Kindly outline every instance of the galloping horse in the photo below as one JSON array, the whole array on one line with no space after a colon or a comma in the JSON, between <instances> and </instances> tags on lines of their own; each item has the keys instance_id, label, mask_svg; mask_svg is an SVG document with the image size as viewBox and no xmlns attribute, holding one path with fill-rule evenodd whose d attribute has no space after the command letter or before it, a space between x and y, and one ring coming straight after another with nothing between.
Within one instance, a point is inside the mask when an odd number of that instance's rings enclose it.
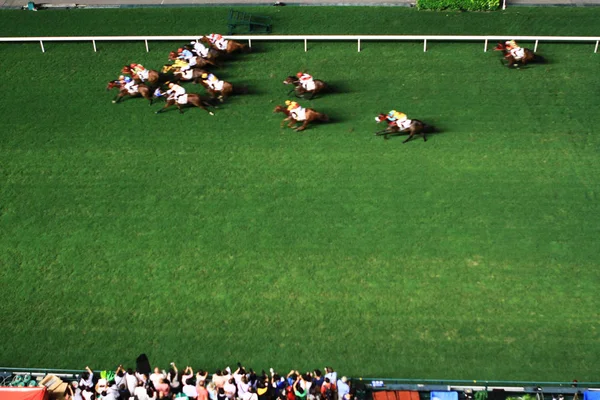
<instances>
[{"instance_id":1,"label":"galloping horse","mask_svg":"<svg viewBox=\"0 0 600 400\"><path fill-rule=\"evenodd\" d=\"M243 52L250 52L250 48L248 45L237 42L230 39L227 40L227 45L225 49L220 49L213 44L208 37L204 36L200 40L203 42L208 44L211 48L216 50L220 52L223 52L229 55L238 51Z\"/></svg>"},{"instance_id":2,"label":"galloping horse","mask_svg":"<svg viewBox=\"0 0 600 400\"><path fill-rule=\"evenodd\" d=\"M215 61L208 58L204 58L197 56L195 57L194 58L195 62L194 66L191 67L194 68L202 68L207 66L208 65L215 66L213 67L218 67L218 66L215 62ZM179 59L178 56L177 52L173 51L169 53L169 55L168 59L172 61L175 61Z\"/></svg>"},{"instance_id":3,"label":"galloping horse","mask_svg":"<svg viewBox=\"0 0 600 400\"><path fill-rule=\"evenodd\" d=\"M520 64L524 66L529 63L533 63L537 62L539 63L544 62L544 58L540 55L536 55L534 52L527 48L523 48L523 57L519 59L516 58L507 47L505 43L499 42L493 50L496 51L502 51L504 55L504 59L507 61L506 66L510 68L516 67Z\"/></svg>"},{"instance_id":4,"label":"galloping horse","mask_svg":"<svg viewBox=\"0 0 600 400\"><path fill-rule=\"evenodd\" d=\"M324 81L316 79L313 80L315 87L313 90L307 90L302 86L300 81L297 77L293 76L289 76L282 82L287 85L290 84L295 85L294 89L290 90L289 95L293 91L295 91L295 95L300 98L304 96L304 95L308 93L311 95L307 99L312 99L316 94L322 91L327 88L327 84Z\"/></svg>"},{"instance_id":5,"label":"galloping horse","mask_svg":"<svg viewBox=\"0 0 600 400\"><path fill-rule=\"evenodd\" d=\"M193 68L187 71L187 75L182 72L177 68L172 71L174 76L173 82L192 82L195 84L202 83L202 75L208 72L205 70Z\"/></svg>"},{"instance_id":6,"label":"galloping horse","mask_svg":"<svg viewBox=\"0 0 600 400\"><path fill-rule=\"evenodd\" d=\"M146 85L142 84L137 84L137 92L131 92L121 85L121 83L117 80L113 81L110 81L107 86L107 91L114 88L118 88L119 92L115 98L111 103L119 103L125 96L129 96L134 97L141 96L148 100L149 100L151 106L153 102L153 98L150 89Z\"/></svg>"},{"instance_id":7,"label":"galloping horse","mask_svg":"<svg viewBox=\"0 0 600 400\"><path fill-rule=\"evenodd\" d=\"M317 112L313 109L309 108L304 109L305 112L304 119L296 119L291 113L285 106L277 105L272 113L276 113L280 112L285 114L286 118L282 120L281 125L282 129L286 122L288 122L288 127L293 128L299 122L303 122L301 126L295 128L295 131L303 131L307 127L310 122L317 121L325 122L329 121L329 117L325 114Z\"/></svg>"},{"instance_id":8,"label":"galloping horse","mask_svg":"<svg viewBox=\"0 0 600 400\"><path fill-rule=\"evenodd\" d=\"M167 98L165 106L155 113L158 114L164 112L165 110L173 105L176 105L180 113L183 114L182 105L189 105L193 106L198 107L206 111L211 115L215 114L206 107L213 107L213 104L208 100L195 93L190 93L184 95L187 96L187 100L185 104L180 103L173 97L169 97ZM155 93L155 97L160 97L165 94L158 89Z\"/></svg>"},{"instance_id":9,"label":"galloping horse","mask_svg":"<svg viewBox=\"0 0 600 400\"><path fill-rule=\"evenodd\" d=\"M208 93L212 99L217 99L221 102L225 102L223 101L232 94L236 94L247 93L247 88L243 87L235 87L230 83L222 80L222 86L212 87L209 84L206 80L200 80L200 82L205 88Z\"/></svg>"},{"instance_id":10,"label":"galloping horse","mask_svg":"<svg viewBox=\"0 0 600 400\"><path fill-rule=\"evenodd\" d=\"M378 124L386 120L388 123L388 127L381 131L375 132L375 136L379 136L383 135L385 140L389 139L389 135L395 135L408 132L409 135L407 139L402 142L405 143L412 139L415 134L420 134L426 142L426 130L433 131L433 127L425 125L421 120L412 119L409 126L405 128L401 128L395 121L390 121L387 119L387 115L382 113L375 118Z\"/></svg>"}]
</instances>

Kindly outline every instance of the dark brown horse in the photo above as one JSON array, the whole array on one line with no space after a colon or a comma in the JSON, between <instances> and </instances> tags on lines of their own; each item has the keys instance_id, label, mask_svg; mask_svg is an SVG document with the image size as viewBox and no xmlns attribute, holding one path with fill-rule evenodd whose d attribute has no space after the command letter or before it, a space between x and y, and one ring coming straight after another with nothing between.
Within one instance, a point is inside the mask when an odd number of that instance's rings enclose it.
<instances>
[{"instance_id":1,"label":"dark brown horse","mask_svg":"<svg viewBox=\"0 0 600 400\"><path fill-rule=\"evenodd\" d=\"M149 101L151 106L153 103L153 98L150 89L146 85L142 84L137 84L137 92L130 92L117 80L114 81L110 81L107 86L107 90L118 88L119 92L115 98L111 103L119 103L125 96L129 96L134 97L141 96Z\"/></svg>"},{"instance_id":2,"label":"dark brown horse","mask_svg":"<svg viewBox=\"0 0 600 400\"><path fill-rule=\"evenodd\" d=\"M382 113L375 118L377 123L386 122L388 125L386 129L374 133L377 137L383 135L385 140L389 139L389 136L398 135L404 133L408 133L408 138L402 142L405 143L412 139L414 135L419 134L423 137L424 141L426 141L426 130L433 131L433 127L427 126L420 120L412 119L409 126L403 129L394 121L390 121L387 117L387 115Z\"/></svg>"},{"instance_id":3,"label":"dark brown horse","mask_svg":"<svg viewBox=\"0 0 600 400\"><path fill-rule=\"evenodd\" d=\"M170 96L166 99L166 103L164 107L157 111L156 110L156 114L162 113L168 108L174 105L176 105L179 111L179 112L183 114L182 106L187 105L194 106L202 109L206 111L211 115L215 114L206 107L212 107L213 105L210 100L204 98L197 94L191 93L190 94L186 94L187 98L187 102L184 104L180 104L175 98ZM155 96L160 97L166 94L157 89Z\"/></svg>"},{"instance_id":4,"label":"dark brown horse","mask_svg":"<svg viewBox=\"0 0 600 400\"><path fill-rule=\"evenodd\" d=\"M327 84L324 81L316 79L313 80L315 87L313 90L307 90L301 85L300 81L297 77L293 76L289 76L282 82L287 85L294 85L294 89L291 90L287 93L289 94L293 91L295 91L295 95L300 98L304 97L307 93L309 95L308 99L312 99L316 94L322 91L327 88Z\"/></svg>"},{"instance_id":5,"label":"dark brown horse","mask_svg":"<svg viewBox=\"0 0 600 400\"><path fill-rule=\"evenodd\" d=\"M510 68L524 66L530 63L539 63L544 62L544 57L535 54L532 50L526 48L522 48L523 52L523 56L517 59L510 49L508 49L505 43L499 42L493 50L496 51L502 51L506 62L506 66Z\"/></svg>"},{"instance_id":6,"label":"dark brown horse","mask_svg":"<svg viewBox=\"0 0 600 400\"><path fill-rule=\"evenodd\" d=\"M284 106L279 105L275 107L273 113L284 113L287 117L282 121L280 126L283 128L286 123L289 128L295 129L295 131L301 131L305 130L309 123L316 121L326 122L329 121L329 117L326 114L320 113L310 108L306 108L305 111L304 119L296 119L288 109ZM294 128L298 122L302 122L302 126Z\"/></svg>"},{"instance_id":7,"label":"dark brown horse","mask_svg":"<svg viewBox=\"0 0 600 400\"><path fill-rule=\"evenodd\" d=\"M250 48L248 45L237 42L227 38L227 45L226 49L220 49L213 44L208 37L204 36L200 40L203 42L208 44L211 48L216 50L220 52L223 52L227 54L231 54L237 52L250 52Z\"/></svg>"},{"instance_id":8,"label":"dark brown horse","mask_svg":"<svg viewBox=\"0 0 600 400\"><path fill-rule=\"evenodd\" d=\"M183 73L178 67L172 71L174 76L173 81L176 82L192 82L195 84L202 83L202 75L209 73L205 70L193 68L189 70L191 73L191 78L188 74L185 78Z\"/></svg>"},{"instance_id":9,"label":"dark brown horse","mask_svg":"<svg viewBox=\"0 0 600 400\"><path fill-rule=\"evenodd\" d=\"M208 65L216 67L218 67L218 64L213 60L205 58L199 57L198 56L193 58L196 64L191 67L194 68L203 68L207 66ZM169 57L168 57L170 61L174 61L178 59L178 53L173 51L169 53Z\"/></svg>"}]
</instances>

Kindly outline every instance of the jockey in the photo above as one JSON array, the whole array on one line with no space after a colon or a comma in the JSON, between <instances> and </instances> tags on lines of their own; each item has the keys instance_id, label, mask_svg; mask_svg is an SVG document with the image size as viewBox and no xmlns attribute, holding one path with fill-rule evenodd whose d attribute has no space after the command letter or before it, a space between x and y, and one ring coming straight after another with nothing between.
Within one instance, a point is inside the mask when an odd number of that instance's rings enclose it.
<instances>
[{"instance_id":1,"label":"jockey","mask_svg":"<svg viewBox=\"0 0 600 400\"><path fill-rule=\"evenodd\" d=\"M187 97L185 88L174 83L169 83L168 85L169 89L165 92L169 95L168 100L172 99L176 100L179 104L186 104L187 102Z\"/></svg>"},{"instance_id":2,"label":"jockey","mask_svg":"<svg viewBox=\"0 0 600 400\"><path fill-rule=\"evenodd\" d=\"M148 76L149 72L144 66L140 64L132 63L130 66L130 70L139 77L142 82L143 82L148 79Z\"/></svg>"},{"instance_id":3,"label":"jockey","mask_svg":"<svg viewBox=\"0 0 600 400\"><path fill-rule=\"evenodd\" d=\"M390 126L397 125L401 130L409 128L412 121L408 119L406 114L399 112L395 110L391 110L387 115L386 119L391 122L388 123Z\"/></svg>"},{"instance_id":4,"label":"jockey","mask_svg":"<svg viewBox=\"0 0 600 400\"><path fill-rule=\"evenodd\" d=\"M298 103L294 101L286 100L285 103L289 112L291 117L298 121L302 121L305 120L305 116L306 110L302 107Z\"/></svg>"},{"instance_id":5,"label":"jockey","mask_svg":"<svg viewBox=\"0 0 600 400\"><path fill-rule=\"evenodd\" d=\"M218 79L214 74L210 73L203 73L201 77L204 82L212 89L217 91L222 90L224 82L224 81Z\"/></svg>"},{"instance_id":6,"label":"jockey","mask_svg":"<svg viewBox=\"0 0 600 400\"><path fill-rule=\"evenodd\" d=\"M184 71L189 69L196 65L196 59L192 52L190 50L182 48L179 48L177 51L179 59L187 61L187 65L182 67L181 70Z\"/></svg>"},{"instance_id":7,"label":"jockey","mask_svg":"<svg viewBox=\"0 0 600 400\"><path fill-rule=\"evenodd\" d=\"M228 41L227 40L223 38L223 36L219 34L211 33L208 37L209 41L217 48L220 50L226 50L227 48Z\"/></svg>"},{"instance_id":8,"label":"jockey","mask_svg":"<svg viewBox=\"0 0 600 400\"><path fill-rule=\"evenodd\" d=\"M524 49L517 44L515 40L505 41L505 47L516 60L521 60L524 56Z\"/></svg>"},{"instance_id":9,"label":"jockey","mask_svg":"<svg viewBox=\"0 0 600 400\"><path fill-rule=\"evenodd\" d=\"M130 94L137 93L138 91L138 86L135 81L131 78L130 77L121 75L118 80L123 83L122 84L123 88L127 90Z\"/></svg>"},{"instance_id":10,"label":"jockey","mask_svg":"<svg viewBox=\"0 0 600 400\"><path fill-rule=\"evenodd\" d=\"M315 85L313 77L309 74L301 72L298 72L296 75L298 78L303 88L307 90L313 90L315 89Z\"/></svg>"},{"instance_id":11,"label":"jockey","mask_svg":"<svg viewBox=\"0 0 600 400\"><path fill-rule=\"evenodd\" d=\"M199 56L203 58L207 58L209 53L209 48L205 46L199 41L193 41L189 44L193 45L193 52L194 52Z\"/></svg>"}]
</instances>

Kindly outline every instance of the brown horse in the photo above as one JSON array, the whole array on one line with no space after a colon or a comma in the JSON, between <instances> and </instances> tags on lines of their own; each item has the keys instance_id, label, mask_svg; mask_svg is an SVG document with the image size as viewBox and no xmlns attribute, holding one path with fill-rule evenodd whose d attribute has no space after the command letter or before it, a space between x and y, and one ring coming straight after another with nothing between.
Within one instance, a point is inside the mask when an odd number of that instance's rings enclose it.
<instances>
[{"instance_id":1,"label":"brown horse","mask_svg":"<svg viewBox=\"0 0 600 400\"><path fill-rule=\"evenodd\" d=\"M164 112L165 110L173 105L176 105L180 113L183 114L182 105L189 105L197 107L207 111L211 115L215 114L206 107L212 107L213 105L210 101L204 98L197 94L191 93L190 94L186 94L187 98L187 102L184 104L180 104L175 98L170 96L167 98L165 106L155 113L158 114ZM159 97L164 96L164 93L157 89L155 96Z\"/></svg>"},{"instance_id":2,"label":"brown horse","mask_svg":"<svg viewBox=\"0 0 600 400\"><path fill-rule=\"evenodd\" d=\"M296 87L288 92L289 95L292 91L295 91L295 95L300 98L304 97L304 95L308 93L310 95L309 100L313 98L316 94L322 91L327 88L327 84L323 81L317 79L313 80L316 89L310 90L305 89L301 84L300 81L297 77L293 76L289 76L282 82L287 85L291 84Z\"/></svg>"},{"instance_id":3,"label":"brown horse","mask_svg":"<svg viewBox=\"0 0 600 400\"><path fill-rule=\"evenodd\" d=\"M534 52L527 48L523 48L523 57L518 59L515 57L507 47L505 43L499 42L493 50L496 51L502 51L506 62L506 66L510 68L519 67L519 65L525 66L529 63L533 63L537 62L539 63L544 62L544 58L540 55L536 55Z\"/></svg>"},{"instance_id":4,"label":"brown horse","mask_svg":"<svg viewBox=\"0 0 600 400\"><path fill-rule=\"evenodd\" d=\"M305 108L305 114L304 119L296 119L292 114L285 106L277 105L273 112L276 113L280 112L285 114L286 118L282 120L281 125L282 129L286 122L288 122L288 127L294 129L298 122L302 122L301 126L295 128L295 131L304 131L310 122L318 121L325 122L329 121L329 118L326 114L320 113L310 108Z\"/></svg>"},{"instance_id":5,"label":"brown horse","mask_svg":"<svg viewBox=\"0 0 600 400\"><path fill-rule=\"evenodd\" d=\"M226 49L220 49L213 44L208 37L204 36L200 40L203 42L208 44L211 48L223 53L230 54L237 52L246 52L244 53L250 52L250 48L248 45L237 42L227 38L227 45Z\"/></svg>"},{"instance_id":6,"label":"brown horse","mask_svg":"<svg viewBox=\"0 0 600 400\"><path fill-rule=\"evenodd\" d=\"M388 123L388 127L385 129L374 133L377 137L383 135L385 140L389 139L389 135L398 135L402 133L408 133L408 138L402 142L405 143L412 139L414 135L419 134L423 137L424 141L426 141L426 130L433 131L433 127L427 126L420 120L413 119L410 124L408 128L401 129L397 124L396 121L390 121L387 117L387 115L382 113L375 118L378 124L384 121Z\"/></svg>"},{"instance_id":7,"label":"brown horse","mask_svg":"<svg viewBox=\"0 0 600 400\"><path fill-rule=\"evenodd\" d=\"M166 81L167 79L157 71L153 70L148 70L148 75L147 79L143 79L135 73L133 71L130 66L126 65L120 70L124 74L130 74L133 78L139 82L148 82L153 85L157 85L162 82Z\"/></svg>"},{"instance_id":8,"label":"brown horse","mask_svg":"<svg viewBox=\"0 0 600 400\"><path fill-rule=\"evenodd\" d=\"M203 68L209 65L216 67L218 67L218 64L213 60L206 58L198 57L198 56L193 58L195 62L195 64L191 67L194 68ZM178 59L178 53L173 51L169 53L169 57L168 57L170 61L174 61Z\"/></svg>"},{"instance_id":9,"label":"brown horse","mask_svg":"<svg viewBox=\"0 0 600 400\"><path fill-rule=\"evenodd\" d=\"M184 77L183 73L178 67L172 71L174 78L171 80L174 82L192 82L195 84L202 83L202 75L208 73L206 70L198 69L194 68L190 69L191 73L191 77Z\"/></svg>"},{"instance_id":10,"label":"brown horse","mask_svg":"<svg viewBox=\"0 0 600 400\"><path fill-rule=\"evenodd\" d=\"M111 103L119 103L125 96L129 96L134 97L141 96L148 100L149 100L151 106L153 103L153 98L149 88L143 84L137 84L137 92L130 92L117 80L108 82L107 90L118 88L119 92L115 98Z\"/></svg>"},{"instance_id":11,"label":"brown horse","mask_svg":"<svg viewBox=\"0 0 600 400\"><path fill-rule=\"evenodd\" d=\"M224 81L222 87L218 89L211 87L208 80L204 79L199 81L205 88L208 93L212 99L217 99L221 102L224 102L226 98L233 94L238 94L247 93L247 88L238 86L234 87L231 83Z\"/></svg>"}]
</instances>

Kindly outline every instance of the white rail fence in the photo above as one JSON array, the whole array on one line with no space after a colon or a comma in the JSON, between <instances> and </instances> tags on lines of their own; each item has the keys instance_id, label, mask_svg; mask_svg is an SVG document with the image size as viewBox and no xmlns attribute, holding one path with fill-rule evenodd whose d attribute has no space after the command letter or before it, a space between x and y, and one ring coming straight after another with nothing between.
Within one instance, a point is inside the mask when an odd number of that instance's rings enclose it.
<instances>
[{"instance_id":1,"label":"white rail fence","mask_svg":"<svg viewBox=\"0 0 600 400\"><path fill-rule=\"evenodd\" d=\"M304 41L304 52L308 51L308 42L337 41L356 41L360 53L362 42L373 41L423 41L423 51L426 52L428 42L449 41L484 42L484 53L488 50L488 43L513 39L520 41L535 41L534 52L537 51L539 42L572 42L595 43L594 53L598 52L600 37L572 36L473 36L447 35L281 35L247 36L242 35L238 36L223 36L228 39L248 41L250 48L253 41ZM0 42L39 42L42 52L45 52L44 42L91 42L95 53L97 50L96 42L133 41L144 41L147 53L150 51L149 42L154 41L188 41L200 38L197 36L85 36L81 37L0 37Z\"/></svg>"}]
</instances>

